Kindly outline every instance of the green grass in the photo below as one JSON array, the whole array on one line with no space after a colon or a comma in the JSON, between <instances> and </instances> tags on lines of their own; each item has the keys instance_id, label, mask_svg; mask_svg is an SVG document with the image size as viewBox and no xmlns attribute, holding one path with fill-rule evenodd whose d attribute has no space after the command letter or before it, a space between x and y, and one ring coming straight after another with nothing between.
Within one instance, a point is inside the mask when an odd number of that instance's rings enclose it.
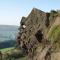
<instances>
[{"instance_id":1,"label":"green grass","mask_svg":"<svg viewBox=\"0 0 60 60\"><path fill-rule=\"evenodd\" d=\"M6 52L11 50L15 48L14 47L10 47L8 48L0 49L1 52Z\"/></svg>"},{"instance_id":2,"label":"green grass","mask_svg":"<svg viewBox=\"0 0 60 60\"><path fill-rule=\"evenodd\" d=\"M19 59L17 60L28 60L28 58L27 57L23 57Z\"/></svg>"},{"instance_id":3,"label":"green grass","mask_svg":"<svg viewBox=\"0 0 60 60\"><path fill-rule=\"evenodd\" d=\"M54 26L48 34L49 35L48 40L52 43L53 43L52 49L56 52L56 51L60 51L60 26L59 25L55 25L57 26Z\"/></svg>"},{"instance_id":4,"label":"green grass","mask_svg":"<svg viewBox=\"0 0 60 60\"><path fill-rule=\"evenodd\" d=\"M49 35L48 39L52 42L56 41L60 34L60 26L58 25L56 26L54 26L48 34Z\"/></svg>"}]
</instances>

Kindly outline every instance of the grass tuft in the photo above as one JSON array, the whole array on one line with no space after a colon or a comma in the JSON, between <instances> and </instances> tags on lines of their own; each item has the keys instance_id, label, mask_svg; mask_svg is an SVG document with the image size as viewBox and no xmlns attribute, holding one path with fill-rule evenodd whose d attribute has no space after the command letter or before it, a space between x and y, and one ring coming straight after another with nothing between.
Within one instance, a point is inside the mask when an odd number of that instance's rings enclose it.
<instances>
[{"instance_id":1,"label":"grass tuft","mask_svg":"<svg viewBox=\"0 0 60 60\"><path fill-rule=\"evenodd\" d=\"M48 34L49 35L48 39L52 42L56 41L59 37L60 33L60 26L58 25L56 26L54 26Z\"/></svg>"}]
</instances>

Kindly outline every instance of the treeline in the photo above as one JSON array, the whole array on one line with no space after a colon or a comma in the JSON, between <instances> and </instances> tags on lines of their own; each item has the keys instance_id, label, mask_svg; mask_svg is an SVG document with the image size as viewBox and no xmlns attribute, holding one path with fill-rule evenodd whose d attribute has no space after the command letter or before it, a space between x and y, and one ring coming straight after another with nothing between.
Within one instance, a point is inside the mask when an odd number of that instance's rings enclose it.
<instances>
[{"instance_id":1,"label":"treeline","mask_svg":"<svg viewBox=\"0 0 60 60\"><path fill-rule=\"evenodd\" d=\"M7 40L9 41L0 42L0 49L11 47L13 47L16 43L16 41L14 40Z\"/></svg>"}]
</instances>

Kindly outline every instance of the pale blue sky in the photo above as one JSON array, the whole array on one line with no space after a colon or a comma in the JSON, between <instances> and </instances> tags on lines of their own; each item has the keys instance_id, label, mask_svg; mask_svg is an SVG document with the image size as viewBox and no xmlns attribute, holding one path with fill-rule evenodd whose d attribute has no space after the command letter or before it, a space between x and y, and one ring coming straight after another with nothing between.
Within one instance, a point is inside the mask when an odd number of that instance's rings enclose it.
<instances>
[{"instance_id":1,"label":"pale blue sky","mask_svg":"<svg viewBox=\"0 0 60 60\"><path fill-rule=\"evenodd\" d=\"M52 9L56 9L54 10L60 9L60 0L0 0L0 24L11 25L19 25L20 23L21 17L23 16L27 16L30 12L32 9L33 7L34 9L34 7L44 11L47 12L51 10Z\"/></svg>"}]
</instances>

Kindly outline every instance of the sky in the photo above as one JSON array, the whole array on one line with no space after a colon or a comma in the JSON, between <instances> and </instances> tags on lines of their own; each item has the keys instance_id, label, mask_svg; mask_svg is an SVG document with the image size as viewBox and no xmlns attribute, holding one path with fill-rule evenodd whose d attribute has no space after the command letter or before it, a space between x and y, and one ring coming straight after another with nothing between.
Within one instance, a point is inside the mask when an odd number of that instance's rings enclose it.
<instances>
[{"instance_id":1,"label":"sky","mask_svg":"<svg viewBox=\"0 0 60 60\"><path fill-rule=\"evenodd\" d=\"M60 10L60 0L0 0L0 26L1 24L6 25L15 25L19 26L20 24L20 23L22 16L26 16L24 17L28 16L28 15L31 11L33 8L37 8L43 11L48 12L51 10Z\"/></svg>"}]
</instances>

